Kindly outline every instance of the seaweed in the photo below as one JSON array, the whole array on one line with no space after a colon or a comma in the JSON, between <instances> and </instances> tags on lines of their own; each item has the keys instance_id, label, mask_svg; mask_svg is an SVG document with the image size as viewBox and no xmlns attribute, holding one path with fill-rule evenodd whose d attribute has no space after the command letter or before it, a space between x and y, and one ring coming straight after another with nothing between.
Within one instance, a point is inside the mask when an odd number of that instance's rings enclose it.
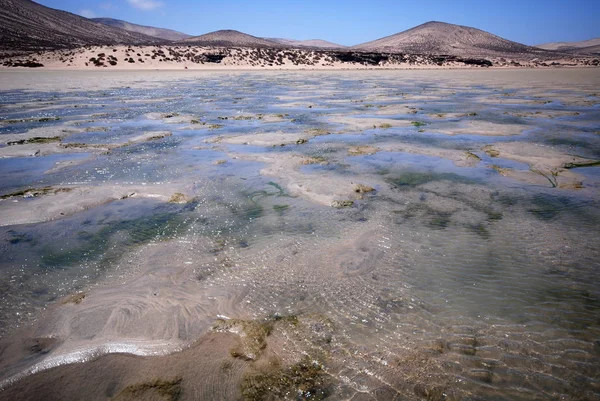
<instances>
[{"instance_id":1,"label":"seaweed","mask_svg":"<svg viewBox=\"0 0 600 401\"><path fill-rule=\"evenodd\" d=\"M427 224L430 228L435 229L443 229L447 228L451 221L452 212L436 212L431 214L434 216L429 220Z\"/></svg>"},{"instance_id":2,"label":"seaweed","mask_svg":"<svg viewBox=\"0 0 600 401\"><path fill-rule=\"evenodd\" d=\"M21 190L11 193L0 196L0 200L9 199L9 198L21 196L26 197L35 197L43 195L60 193L72 191L72 188L56 188L49 186L48 187L38 188L32 188Z\"/></svg>"},{"instance_id":3,"label":"seaweed","mask_svg":"<svg viewBox=\"0 0 600 401\"><path fill-rule=\"evenodd\" d=\"M342 208L349 208L353 206L354 205L354 201L350 200L334 200L331 202L331 206L335 208L341 209Z\"/></svg>"},{"instance_id":4,"label":"seaweed","mask_svg":"<svg viewBox=\"0 0 600 401\"><path fill-rule=\"evenodd\" d=\"M57 136L53 137L36 137L25 139L7 142L7 145L12 146L12 145L35 144L42 144L47 143L60 142L61 138Z\"/></svg>"},{"instance_id":5,"label":"seaweed","mask_svg":"<svg viewBox=\"0 0 600 401\"><path fill-rule=\"evenodd\" d=\"M600 161L596 160L594 161L584 162L576 163L576 162L564 164L563 168L569 169L585 167L591 167L600 166Z\"/></svg>"},{"instance_id":6,"label":"seaweed","mask_svg":"<svg viewBox=\"0 0 600 401\"><path fill-rule=\"evenodd\" d=\"M223 319L218 319L212 329L218 332L232 332L238 334L241 339L241 346L230 349L231 356L235 358L240 358L246 360L255 360L259 359L267 344L265 338L271 334L273 327L273 321L269 319L261 321L234 319L225 320Z\"/></svg>"},{"instance_id":7,"label":"seaweed","mask_svg":"<svg viewBox=\"0 0 600 401\"><path fill-rule=\"evenodd\" d=\"M498 157L500 153L500 152L495 149L494 149L492 145L487 145L482 148L482 149L488 156L493 157Z\"/></svg>"},{"instance_id":8,"label":"seaweed","mask_svg":"<svg viewBox=\"0 0 600 401\"><path fill-rule=\"evenodd\" d=\"M278 184L272 181L271 181L266 184L272 186L278 190L280 192L275 196L286 196L286 194L283 188Z\"/></svg>"},{"instance_id":9,"label":"seaweed","mask_svg":"<svg viewBox=\"0 0 600 401\"><path fill-rule=\"evenodd\" d=\"M159 399L167 401L176 401L181 394L181 386L182 378L178 376L171 379L156 379L151 381L130 385L123 389L117 396L113 398L113 401L138 400L147 399Z\"/></svg>"},{"instance_id":10,"label":"seaweed","mask_svg":"<svg viewBox=\"0 0 600 401\"><path fill-rule=\"evenodd\" d=\"M85 299L86 295L85 293L81 292L80 293L74 294L69 296L62 301L62 304L74 304L78 305L79 304Z\"/></svg>"},{"instance_id":11,"label":"seaweed","mask_svg":"<svg viewBox=\"0 0 600 401\"><path fill-rule=\"evenodd\" d=\"M174 193L169 200L170 203L186 203L190 201L190 200L185 194L177 192L178 193Z\"/></svg>"},{"instance_id":12,"label":"seaweed","mask_svg":"<svg viewBox=\"0 0 600 401\"><path fill-rule=\"evenodd\" d=\"M281 204L283 205L273 205L273 209L277 212L279 212L281 213L289 208L289 205L285 204Z\"/></svg>"},{"instance_id":13,"label":"seaweed","mask_svg":"<svg viewBox=\"0 0 600 401\"><path fill-rule=\"evenodd\" d=\"M328 397L331 393L328 377L324 371L322 365L317 361L313 361L307 355L298 362L288 367L283 367L277 362L272 363L270 367L262 371L246 374L242 383L242 396L244 400L252 401L265 400L296 400L300 399L309 400L322 400Z\"/></svg>"},{"instance_id":14,"label":"seaweed","mask_svg":"<svg viewBox=\"0 0 600 401\"><path fill-rule=\"evenodd\" d=\"M361 184L356 184L354 188L354 192L359 194L363 194L375 191L375 189L371 187Z\"/></svg>"}]
</instances>

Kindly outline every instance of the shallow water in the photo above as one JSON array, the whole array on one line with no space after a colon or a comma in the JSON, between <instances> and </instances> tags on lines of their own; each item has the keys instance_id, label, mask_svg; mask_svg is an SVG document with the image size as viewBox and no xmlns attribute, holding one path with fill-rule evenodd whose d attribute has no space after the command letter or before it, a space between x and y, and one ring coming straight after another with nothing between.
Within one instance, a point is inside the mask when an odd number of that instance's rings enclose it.
<instances>
[{"instance_id":1,"label":"shallow water","mask_svg":"<svg viewBox=\"0 0 600 401\"><path fill-rule=\"evenodd\" d=\"M1 364L0 378L7 387L16 377L112 351L148 355L177 351L208 332L218 317L259 320L274 316L327 319L332 328L326 341L287 337L272 346L285 362L303 353L322 363L331 381L327 393L329 399L587 399L600 398L600 249L597 244L600 224L598 167L572 168L582 182L581 189L554 188L547 180L531 182L499 174L499 167L530 173L528 158L486 154L483 146L511 142L595 161L600 157L600 76L596 70L544 71L426 71L309 73L180 73L106 74L104 87L86 90L87 75L74 73L66 91L54 84L62 72L41 73L35 77L46 90L5 90L0 95L0 138L50 126L82 130L61 138L62 143L120 144L91 158L92 147L66 155L57 147L52 155L0 159L0 196L33 187L143 187L151 194L104 202L42 221L0 227L0 284L2 291L0 330L8 344L18 327L35 327L36 338L56 338L60 344L46 353L31 355L12 351ZM0 208L10 211L26 201L38 208L40 198L62 194L20 195L0 200ZM236 136L274 133L283 134L268 144L237 143ZM167 132L173 135L141 142L128 142L144 132ZM156 194L166 190L186 194L185 202L174 203ZM87 297L75 307L60 301L82 290ZM351 155L351 146L376 146L374 154ZM328 204L330 198L354 201L351 207L337 209ZM360 195L351 188L359 183L375 189ZM399 126L370 123L379 118L398 120ZM476 131L453 136L450 131L468 126ZM76 164L50 169L63 160L77 160ZM503 136L502 125L513 131L513 135ZM469 151L472 163L460 164ZM312 163L298 164L302 158L313 158ZM293 138L283 146L279 138ZM306 134L319 128L318 137Z\"/></svg>"}]
</instances>

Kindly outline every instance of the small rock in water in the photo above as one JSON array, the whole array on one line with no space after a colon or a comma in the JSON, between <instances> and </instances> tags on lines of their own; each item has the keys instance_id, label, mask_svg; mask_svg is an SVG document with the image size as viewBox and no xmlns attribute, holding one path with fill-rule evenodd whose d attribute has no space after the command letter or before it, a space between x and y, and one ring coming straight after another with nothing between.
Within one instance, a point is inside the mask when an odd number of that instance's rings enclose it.
<instances>
[{"instance_id":1,"label":"small rock in water","mask_svg":"<svg viewBox=\"0 0 600 401\"><path fill-rule=\"evenodd\" d=\"M361 184L357 184L355 187L354 191L357 193L362 194L371 192L375 191L375 189L371 187Z\"/></svg>"},{"instance_id":2,"label":"small rock in water","mask_svg":"<svg viewBox=\"0 0 600 401\"><path fill-rule=\"evenodd\" d=\"M178 193L174 193L169 200L170 203L185 203L189 202L190 199L184 194L177 192Z\"/></svg>"}]
</instances>

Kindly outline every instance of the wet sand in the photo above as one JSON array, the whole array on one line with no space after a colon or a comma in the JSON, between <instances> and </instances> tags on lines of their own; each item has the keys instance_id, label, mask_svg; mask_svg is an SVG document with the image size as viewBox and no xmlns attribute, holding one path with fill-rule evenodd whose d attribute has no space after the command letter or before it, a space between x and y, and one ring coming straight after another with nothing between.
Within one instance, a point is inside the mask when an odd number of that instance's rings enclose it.
<instances>
[{"instance_id":1,"label":"wet sand","mask_svg":"<svg viewBox=\"0 0 600 401\"><path fill-rule=\"evenodd\" d=\"M0 399L82 399L434 399L591 399L600 396L598 259L600 128L600 75L594 70L539 71L221 72L56 72L1 72L3 95L0 110L0 280L3 296L0 311Z\"/></svg>"}]
</instances>

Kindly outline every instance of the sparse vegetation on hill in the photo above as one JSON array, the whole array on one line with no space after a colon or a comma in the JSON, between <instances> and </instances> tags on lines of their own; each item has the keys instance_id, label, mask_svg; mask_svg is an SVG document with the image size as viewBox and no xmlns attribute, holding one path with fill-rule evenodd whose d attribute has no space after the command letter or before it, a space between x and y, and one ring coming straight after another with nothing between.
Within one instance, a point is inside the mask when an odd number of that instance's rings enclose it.
<instances>
[{"instance_id":1,"label":"sparse vegetation on hill","mask_svg":"<svg viewBox=\"0 0 600 401\"><path fill-rule=\"evenodd\" d=\"M560 55L554 59L537 58L532 60L506 57L491 58L461 57L449 55L435 55L377 52L368 52L341 50L231 47L180 45L132 46L86 46L75 49L40 52L25 52L0 54L0 65L7 67L39 67L44 66L52 68L67 66L95 68L93 67L146 68L187 68L198 69L205 65L229 67L292 68L410 68L417 67L440 68L482 68L494 66L507 67L534 67L599 66L600 61L597 57L575 56L564 58Z\"/></svg>"}]
</instances>

